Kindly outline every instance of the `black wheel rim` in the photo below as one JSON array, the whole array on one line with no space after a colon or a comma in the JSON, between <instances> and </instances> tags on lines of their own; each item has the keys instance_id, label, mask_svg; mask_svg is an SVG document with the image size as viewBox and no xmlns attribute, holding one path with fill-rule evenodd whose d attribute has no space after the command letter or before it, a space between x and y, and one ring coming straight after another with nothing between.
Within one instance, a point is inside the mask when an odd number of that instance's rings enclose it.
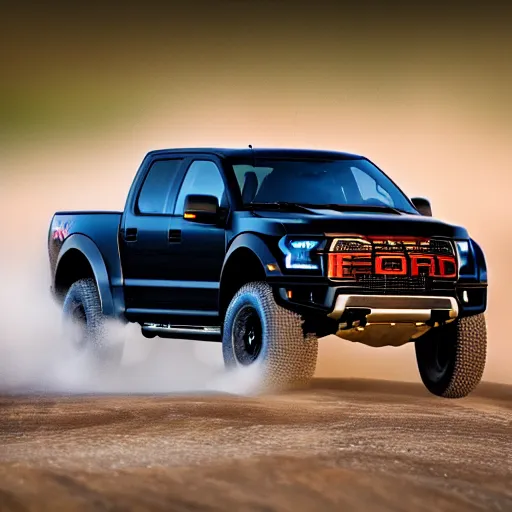
<instances>
[{"instance_id":1,"label":"black wheel rim","mask_svg":"<svg viewBox=\"0 0 512 512\"><path fill-rule=\"evenodd\" d=\"M441 339L436 342L434 349L434 359L435 373L440 376L445 374L451 362L452 352L449 342L449 340Z\"/></svg>"},{"instance_id":2,"label":"black wheel rim","mask_svg":"<svg viewBox=\"0 0 512 512\"><path fill-rule=\"evenodd\" d=\"M433 383L438 383L448 378L455 362L456 352L455 340L456 330L454 325L445 325L447 326L433 328L427 335L429 339L418 341L422 344L422 357L424 361L424 370L429 380Z\"/></svg>"},{"instance_id":3,"label":"black wheel rim","mask_svg":"<svg viewBox=\"0 0 512 512\"><path fill-rule=\"evenodd\" d=\"M239 310L235 317L233 327L233 348L235 357L238 362L243 365L248 365L256 361L261 352L262 346L262 327L259 315L255 308L250 306L246 306Z\"/></svg>"}]
</instances>

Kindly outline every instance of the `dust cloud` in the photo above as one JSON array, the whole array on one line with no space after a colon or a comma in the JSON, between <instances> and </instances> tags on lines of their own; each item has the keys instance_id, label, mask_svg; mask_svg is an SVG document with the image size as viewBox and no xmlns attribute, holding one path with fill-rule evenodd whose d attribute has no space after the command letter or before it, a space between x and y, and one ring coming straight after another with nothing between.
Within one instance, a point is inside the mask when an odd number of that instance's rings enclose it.
<instances>
[{"instance_id":1,"label":"dust cloud","mask_svg":"<svg viewBox=\"0 0 512 512\"><path fill-rule=\"evenodd\" d=\"M409 196L419 195L431 198L435 217L466 226L485 251L490 274L490 288L488 310L489 346L485 380L511 384L512 343L502 321L510 312L509 290L511 283L507 256L512 250L511 232L512 210L506 207L512 179L508 173L507 134L500 126L479 125L470 113L453 110L449 101L438 100L399 107L384 106L366 111L344 105L344 126L339 125L338 111L328 111L324 104L310 106L297 115L285 105L276 127L267 126L263 120L272 118L273 103L251 111L231 112L230 123L218 123L218 112L230 107L221 97L212 112L186 104L183 111L167 115L163 106L144 112L134 124L117 127L113 133L102 132L84 139L50 140L21 153L14 150L0 153L0 167L10 174L0 190L0 214L5 224L1 244L0 383L3 389L45 388L54 390L139 392L225 389L234 392L252 388L252 383L223 375L220 344L143 339L134 325L126 328L128 339L124 363L119 373L99 382L81 371L81 361L69 353L66 342L59 338L60 312L49 298L46 236L53 211L68 209L123 209L126 194L139 164L146 152L155 148L193 146L245 146L248 141L257 146L332 148L366 154L387 172ZM375 349L330 337L320 341L317 375L326 377L376 378L419 382L413 346Z\"/></svg>"},{"instance_id":2,"label":"dust cloud","mask_svg":"<svg viewBox=\"0 0 512 512\"><path fill-rule=\"evenodd\" d=\"M23 393L148 393L218 392L248 395L257 393L259 389L258 374L255 369L225 371L222 358L215 344L181 340L172 342L158 339L150 340L143 338L137 325L112 322L108 325L110 340L124 343L123 358L119 367L101 373L87 355L75 349L70 339L73 334L69 325L64 326L60 307L50 296L48 289L49 282L47 269L33 262L22 271L11 272L7 275L0 274L1 282L5 284L0 290L0 323L2 327L2 341L0 345L0 392ZM17 268L15 263L11 262L10 269Z\"/></svg>"}]
</instances>

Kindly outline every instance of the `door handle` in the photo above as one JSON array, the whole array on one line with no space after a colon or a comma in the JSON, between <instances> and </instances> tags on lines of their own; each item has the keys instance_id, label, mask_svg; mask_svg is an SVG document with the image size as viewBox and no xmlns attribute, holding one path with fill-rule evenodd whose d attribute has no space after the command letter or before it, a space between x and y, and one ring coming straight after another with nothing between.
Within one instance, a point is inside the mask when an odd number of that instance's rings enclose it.
<instances>
[{"instance_id":1,"label":"door handle","mask_svg":"<svg viewBox=\"0 0 512 512\"><path fill-rule=\"evenodd\" d=\"M168 235L168 239L169 243L180 243L181 241L181 230L177 230L169 229Z\"/></svg>"},{"instance_id":2,"label":"door handle","mask_svg":"<svg viewBox=\"0 0 512 512\"><path fill-rule=\"evenodd\" d=\"M125 241L129 242L133 242L137 240L137 232L138 232L137 228L126 228L124 232L124 237Z\"/></svg>"}]
</instances>

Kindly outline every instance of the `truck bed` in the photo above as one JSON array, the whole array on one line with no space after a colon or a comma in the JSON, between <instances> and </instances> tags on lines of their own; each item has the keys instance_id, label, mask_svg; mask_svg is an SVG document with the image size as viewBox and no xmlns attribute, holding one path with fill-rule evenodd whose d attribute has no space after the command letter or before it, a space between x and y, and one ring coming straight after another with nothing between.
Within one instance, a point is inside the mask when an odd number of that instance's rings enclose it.
<instances>
[{"instance_id":1,"label":"truck bed","mask_svg":"<svg viewBox=\"0 0 512 512\"><path fill-rule=\"evenodd\" d=\"M61 211L55 213L50 224L48 239L48 246L51 272L53 279L60 250L65 243L70 244L70 237L87 237L97 246L105 262L111 281L111 285L120 284L121 276L121 269L118 244L118 234L122 213L118 211Z\"/></svg>"}]
</instances>

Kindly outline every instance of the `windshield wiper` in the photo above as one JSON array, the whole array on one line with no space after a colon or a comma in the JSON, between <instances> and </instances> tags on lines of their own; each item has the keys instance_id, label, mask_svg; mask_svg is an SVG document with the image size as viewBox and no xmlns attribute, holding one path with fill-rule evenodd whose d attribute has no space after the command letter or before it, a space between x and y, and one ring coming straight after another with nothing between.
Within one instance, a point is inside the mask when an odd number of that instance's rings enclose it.
<instances>
[{"instance_id":1,"label":"windshield wiper","mask_svg":"<svg viewBox=\"0 0 512 512\"><path fill-rule=\"evenodd\" d=\"M292 202L277 201L273 202L254 202L248 203L244 206L252 210L257 209L265 209L265 208L282 210L295 211L304 211L313 214L309 209L309 205L298 203Z\"/></svg>"}]
</instances>

